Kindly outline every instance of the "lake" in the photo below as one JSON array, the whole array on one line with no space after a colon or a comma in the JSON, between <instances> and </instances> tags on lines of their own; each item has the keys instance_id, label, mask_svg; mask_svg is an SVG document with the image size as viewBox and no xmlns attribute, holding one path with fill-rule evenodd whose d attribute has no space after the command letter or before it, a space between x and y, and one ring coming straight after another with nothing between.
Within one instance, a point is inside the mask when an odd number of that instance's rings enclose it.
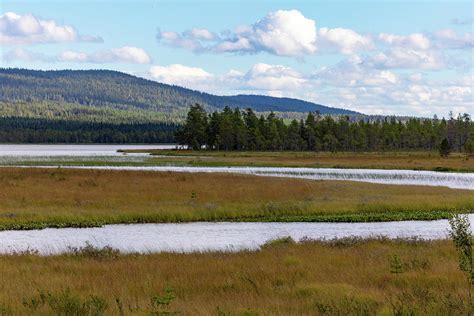
<instances>
[{"instance_id":1,"label":"lake","mask_svg":"<svg viewBox=\"0 0 474 316\"><path fill-rule=\"evenodd\" d=\"M40 254L49 255L68 251L70 247L82 247L88 242L97 247L111 246L124 252L158 252L167 251L182 252L205 251L235 251L243 249L257 249L268 240L290 235L295 241L305 237L312 239L329 239L353 236L361 237L384 236L391 238L406 237L415 237L423 239L439 239L447 237L448 224L445 219L435 221L411 221L372 223L246 223L225 222L213 223L208 222L167 224L108 225L96 228L71 228L0 232L0 253L9 253L37 249ZM354 181L385 184L408 185L445 186L452 188L474 190L474 173L460 173L402 170L306 168L234 167L190 167L168 166L64 166L62 168L145 171L154 172L188 172L231 173L261 176L300 178L304 179ZM128 154L118 153L118 149L171 149L176 145L0 145L0 157L95 157L104 156L113 158ZM474 215L469 215L472 222ZM50 166L41 168L58 168Z\"/></svg>"},{"instance_id":2,"label":"lake","mask_svg":"<svg viewBox=\"0 0 474 316\"><path fill-rule=\"evenodd\" d=\"M354 181L385 184L406 185L444 186L455 189L463 189L474 190L474 173L435 172L431 171L399 170L371 169L347 169L325 168L243 167L192 167L169 165L165 166L91 166L83 167L79 166L63 167L64 168L77 168L166 172L202 172L233 173L263 176L298 178L314 180L335 180ZM177 146L173 144L139 145L116 144L112 145L104 144L80 145L73 144L65 145L44 144L39 145L25 144L9 145L0 145L0 164L13 165L17 162L40 161L49 161L52 157L56 161L63 161L66 165L70 158L86 162L90 160L100 160L104 162L143 162L149 155L145 153L122 153L117 150L156 149L171 149Z\"/></svg>"},{"instance_id":3,"label":"lake","mask_svg":"<svg viewBox=\"0 0 474 316\"><path fill-rule=\"evenodd\" d=\"M361 237L368 237L385 236L389 238L407 238L414 237L422 239L443 239L448 237L448 220L437 220L433 221L411 221L356 223L304 223L300 222L284 223L271 223L204 222L169 224L146 224L110 225L94 228L70 228L18 231L0 231L0 253L9 253L37 249L41 255L47 255L67 252L70 247L82 247L88 242L97 247L110 246L124 252L137 252L141 253L158 252L236 251L245 249L256 250L268 240L286 236L290 236L297 241L303 238L318 239L330 239L354 236ZM469 219L474 222L474 214L469 214Z\"/></svg>"},{"instance_id":4,"label":"lake","mask_svg":"<svg viewBox=\"0 0 474 316\"><path fill-rule=\"evenodd\" d=\"M177 146L173 144L140 145L118 144L109 145L111 144L47 144L4 144L0 146L0 157L60 157L58 156L66 157L71 156L78 157L82 156L86 157L93 156L121 156L125 155L124 153L116 152L120 149L126 150L147 149L173 149ZM125 154L127 155L146 155L148 154Z\"/></svg>"}]
</instances>

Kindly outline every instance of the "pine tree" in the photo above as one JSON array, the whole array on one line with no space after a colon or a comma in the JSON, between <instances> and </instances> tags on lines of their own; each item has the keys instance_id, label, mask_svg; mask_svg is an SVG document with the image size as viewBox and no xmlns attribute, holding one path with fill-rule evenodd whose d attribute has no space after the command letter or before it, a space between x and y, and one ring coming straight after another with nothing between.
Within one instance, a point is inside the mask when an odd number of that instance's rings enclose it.
<instances>
[{"instance_id":1,"label":"pine tree","mask_svg":"<svg viewBox=\"0 0 474 316\"><path fill-rule=\"evenodd\" d=\"M190 148L195 150L199 150L208 143L208 122L207 113L201 105L197 104L190 108L189 112L188 112L185 125L179 130L177 132L175 136L178 143L182 145L186 145Z\"/></svg>"},{"instance_id":2,"label":"pine tree","mask_svg":"<svg viewBox=\"0 0 474 316\"><path fill-rule=\"evenodd\" d=\"M447 138L444 138L441 143L439 148L439 152L441 157L447 157L449 154L451 149Z\"/></svg>"}]
</instances>

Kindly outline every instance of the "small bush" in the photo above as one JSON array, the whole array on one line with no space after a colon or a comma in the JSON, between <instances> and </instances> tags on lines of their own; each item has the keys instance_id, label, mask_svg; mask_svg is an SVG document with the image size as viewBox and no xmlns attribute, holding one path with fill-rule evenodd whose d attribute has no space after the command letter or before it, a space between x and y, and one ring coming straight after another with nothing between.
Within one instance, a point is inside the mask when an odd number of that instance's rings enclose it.
<instances>
[{"instance_id":1,"label":"small bush","mask_svg":"<svg viewBox=\"0 0 474 316\"><path fill-rule=\"evenodd\" d=\"M261 247L263 249L269 248L277 246L288 245L292 245L296 243L290 236L285 236L287 237L283 237L276 239L270 240L264 243Z\"/></svg>"},{"instance_id":2,"label":"small bush","mask_svg":"<svg viewBox=\"0 0 474 316\"><path fill-rule=\"evenodd\" d=\"M172 312L169 310L169 306L176 297L174 290L172 287L167 286L165 289L165 293L162 295L157 294L151 298L151 314L154 315L163 315L176 314L176 312Z\"/></svg>"},{"instance_id":3,"label":"small bush","mask_svg":"<svg viewBox=\"0 0 474 316\"><path fill-rule=\"evenodd\" d=\"M72 294L69 288L56 294L52 293L40 291L37 296L27 299L23 299L23 306L29 309L36 314L41 309L46 308L55 315L76 316L96 316L103 315L108 306L107 302L104 298L94 295L89 296L89 298L83 299L80 296Z\"/></svg>"},{"instance_id":4,"label":"small bush","mask_svg":"<svg viewBox=\"0 0 474 316\"><path fill-rule=\"evenodd\" d=\"M352 296L345 296L344 299L339 300L321 301L317 300L313 303L317 314L326 315L375 315L376 308L376 304L372 301L368 301L356 298Z\"/></svg>"},{"instance_id":5,"label":"small bush","mask_svg":"<svg viewBox=\"0 0 474 316\"><path fill-rule=\"evenodd\" d=\"M77 248L75 247L69 247L69 251L71 255L80 257L84 257L98 259L117 259L120 255L120 251L109 246L106 246L102 248L97 247L88 242L86 242L85 246Z\"/></svg>"},{"instance_id":6,"label":"small bush","mask_svg":"<svg viewBox=\"0 0 474 316\"><path fill-rule=\"evenodd\" d=\"M396 274L402 273L403 271L402 261L401 261L400 257L396 254L392 256L390 263L390 272Z\"/></svg>"},{"instance_id":7,"label":"small bush","mask_svg":"<svg viewBox=\"0 0 474 316\"><path fill-rule=\"evenodd\" d=\"M472 230L468 216L457 214L452 217L449 221L450 226L450 230L449 234L455 245L458 255L459 269L466 273L467 288L468 296L469 310L474 314L474 308L472 294L472 286L474 283L474 263L473 240Z\"/></svg>"}]
</instances>

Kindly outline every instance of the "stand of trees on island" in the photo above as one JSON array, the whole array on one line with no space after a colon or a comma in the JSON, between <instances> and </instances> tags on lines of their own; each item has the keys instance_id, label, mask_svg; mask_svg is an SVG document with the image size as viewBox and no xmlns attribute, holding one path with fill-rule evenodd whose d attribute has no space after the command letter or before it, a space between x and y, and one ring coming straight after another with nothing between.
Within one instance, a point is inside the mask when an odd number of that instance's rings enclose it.
<instances>
[{"instance_id":1,"label":"stand of trees on island","mask_svg":"<svg viewBox=\"0 0 474 316\"><path fill-rule=\"evenodd\" d=\"M412 118L402 121L392 117L374 120L361 120L354 122L345 116L335 119L330 116L321 116L317 113L308 113L305 120L292 120L289 124L285 124L284 120L271 113L266 116L258 116L250 109L243 110L226 108L221 112L214 112L209 115L201 105L196 104L190 108L184 125L179 128L175 135L176 141L180 144L196 150L204 149L217 150L272 150L279 151L284 150L301 151L305 150L314 151L378 151L401 150L440 150L441 155L447 155L451 151L455 151L472 153L474 141L474 126L468 114L460 115L455 119L452 115L447 119L430 119Z\"/></svg>"}]
</instances>

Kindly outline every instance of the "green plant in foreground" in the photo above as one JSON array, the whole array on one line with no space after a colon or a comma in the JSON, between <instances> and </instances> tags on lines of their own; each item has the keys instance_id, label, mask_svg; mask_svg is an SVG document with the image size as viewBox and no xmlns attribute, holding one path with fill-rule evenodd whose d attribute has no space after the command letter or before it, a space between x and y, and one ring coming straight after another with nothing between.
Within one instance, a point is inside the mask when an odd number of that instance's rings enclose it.
<instances>
[{"instance_id":1,"label":"green plant in foreground","mask_svg":"<svg viewBox=\"0 0 474 316\"><path fill-rule=\"evenodd\" d=\"M451 228L449 234L455 245L457 250L460 270L467 274L468 296L469 309L471 312L473 308L472 301L472 286L474 282L474 272L472 244L473 243L471 225L467 215L457 214L448 220Z\"/></svg>"},{"instance_id":2,"label":"green plant in foreground","mask_svg":"<svg viewBox=\"0 0 474 316\"><path fill-rule=\"evenodd\" d=\"M176 314L168 309L169 304L176 298L176 296L174 290L172 287L167 286L165 289L165 293L162 295L156 295L151 298L151 307L152 309L151 314L154 315L165 315Z\"/></svg>"},{"instance_id":3,"label":"green plant in foreground","mask_svg":"<svg viewBox=\"0 0 474 316\"><path fill-rule=\"evenodd\" d=\"M87 240L84 246L78 248L74 247L69 247L69 252L71 256L86 257L91 258L99 260L108 259L117 259L120 255L120 251L109 246L106 246L102 248L94 246Z\"/></svg>"},{"instance_id":4,"label":"green plant in foreground","mask_svg":"<svg viewBox=\"0 0 474 316\"><path fill-rule=\"evenodd\" d=\"M261 247L263 249L269 248L277 246L289 245L293 245L297 243L295 241L292 237L288 236L284 236L286 237L283 237L266 241Z\"/></svg>"},{"instance_id":5,"label":"green plant in foreground","mask_svg":"<svg viewBox=\"0 0 474 316\"><path fill-rule=\"evenodd\" d=\"M393 273L398 274L403 272L402 262L400 258L397 254L396 254L392 256L390 263L390 272Z\"/></svg>"},{"instance_id":6,"label":"green plant in foreground","mask_svg":"<svg viewBox=\"0 0 474 316\"><path fill-rule=\"evenodd\" d=\"M61 315L82 316L91 315L96 316L103 315L108 306L107 302L104 298L94 295L89 296L89 298L85 299L71 293L68 287L67 289L57 293L48 293L41 291L39 291L38 295L29 299L23 299L23 306L27 308L36 315L42 307L47 307L52 314Z\"/></svg>"}]
</instances>

